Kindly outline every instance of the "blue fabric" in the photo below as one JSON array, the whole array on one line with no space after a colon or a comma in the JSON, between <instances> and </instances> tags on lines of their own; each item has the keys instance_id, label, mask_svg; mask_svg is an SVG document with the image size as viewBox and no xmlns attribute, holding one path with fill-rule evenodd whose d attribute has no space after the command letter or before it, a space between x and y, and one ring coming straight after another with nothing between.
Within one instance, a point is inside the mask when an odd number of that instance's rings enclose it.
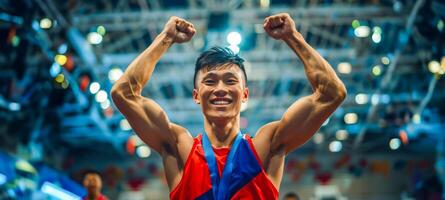
<instances>
[{"instance_id":1,"label":"blue fabric","mask_svg":"<svg viewBox=\"0 0 445 200\"><path fill-rule=\"evenodd\" d=\"M216 199L220 200L227 199L227 194L225 192L229 186L230 181L233 168L233 160L237 151L239 145L242 139L242 135L239 131L233 143L226 161L221 178L219 176L216 160L212 146L207 134L204 134L202 140L203 148L207 163L210 173L212 183L212 187L213 195Z\"/></svg>"},{"instance_id":2,"label":"blue fabric","mask_svg":"<svg viewBox=\"0 0 445 200\"><path fill-rule=\"evenodd\" d=\"M240 143L243 139L241 133L239 132L234 142L233 143L226 161L222 175L221 181L218 190L218 198L216 199L230 199L227 197L231 197L226 193L230 185L234 167L234 158L237 152ZM217 170L216 173L218 173Z\"/></svg>"},{"instance_id":3,"label":"blue fabric","mask_svg":"<svg viewBox=\"0 0 445 200\"><path fill-rule=\"evenodd\" d=\"M233 196L238 191L247 184L260 173L263 171L256 157L249 144L247 140L243 140L240 144L236 155L234 159L234 168L229 189L226 191L229 196L229 198Z\"/></svg>"},{"instance_id":4,"label":"blue fabric","mask_svg":"<svg viewBox=\"0 0 445 200\"><path fill-rule=\"evenodd\" d=\"M212 185L212 188L213 196L217 196L220 180L219 173L218 175L217 163L216 158L213 151L211 143L207 135L203 134L202 140L202 144L208 168L209 168Z\"/></svg>"},{"instance_id":5,"label":"blue fabric","mask_svg":"<svg viewBox=\"0 0 445 200\"><path fill-rule=\"evenodd\" d=\"M228 200L239 190L248 183L262 171L262 169L255 155L248 142L242 138L240 132L231 148L230 152L223 170L222 178L220 178L217 170L216 159L212 148L207 136L203 135L202 140L204 152L212 180L212 190L210 190L197 199L207 199ZM211 194L211 198L207 195Z\"/></svg>"},{"instance_id":6,"label":"blue fabric","mask_svg":"<svg viewBox=\"0 0 445 200\"><path fill-rule=\"evenodd\" d=\"M211 189L209 190L208 191L197 198L194 200L214 200L213 195L213 190Z\"/></svg>"}]
</instances>

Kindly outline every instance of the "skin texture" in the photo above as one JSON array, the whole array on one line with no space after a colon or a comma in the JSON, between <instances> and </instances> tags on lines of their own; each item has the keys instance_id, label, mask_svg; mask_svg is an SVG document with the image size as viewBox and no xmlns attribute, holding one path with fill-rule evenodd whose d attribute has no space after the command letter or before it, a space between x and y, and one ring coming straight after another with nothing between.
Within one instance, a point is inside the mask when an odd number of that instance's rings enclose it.
<instances>
[{"instance_id":1,"label":"skin texture","mask_svg":"<svg viewBox=\"0 0 445 200\"><path fill-rule=\"evenodd\" d=\"M307 44L302 36L295 28L295 23L287 13L282 13L265 18L263 26L267 34L277 40L284 41L300 59L304 65L306 75L313 89L313 93L297 100L291 105L279 120L267 124L260 128L253 139L254 146L260 157L263 166L271 182L279 189L283 173L285 156L309 140L325 120L330 116L346 97L346 89L329 64L311 47ZM150 78L157 62L172 44L186 42L193 37L195 30L191 23L176 17L171 17L164 29L147 49L142 52L128 67L124 74L114 85L111 92L114 103L121 112L127 119L134 130L142 140L161 155L166 173L167 181L171 191L178 184L183 174L184 165L193 144L193 139L190 133L184 128L169 121L167 115L157 103L151 99L141 96L142 88L146 85ZM193 100L201 107L204 118L204 128L211 142L214 147L230 147L239 130L240 112L241 103L248 101L249 91L245 84L241 70L233 64L226 64L213 70L201 70L196 79L197 86L193 91ZM227 105L214 105L216 100L226 100L231 103Z\"/></svg>"}]
</instances>

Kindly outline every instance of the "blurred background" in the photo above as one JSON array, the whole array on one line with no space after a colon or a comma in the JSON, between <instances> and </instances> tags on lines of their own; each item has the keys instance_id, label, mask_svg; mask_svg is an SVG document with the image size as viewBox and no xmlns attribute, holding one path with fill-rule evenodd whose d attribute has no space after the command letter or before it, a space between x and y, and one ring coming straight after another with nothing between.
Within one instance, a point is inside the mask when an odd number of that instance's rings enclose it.
<instances>
[{"instance_id":1,"label":"blurred background","mask_svg":"<svg viewBox=\"0 0 445 200\"><path fill-rule=\"evenodd\" d=\"M262 27L263 18L281 12L288 12L294 19L297 27L308 43L327 59L347 87L348 96L343 104L323 125L310 141L288 156L279 197L291 191L298 193L302 199L444 199L445 163L444 131L445 127L445 46L445 2L441 0L169 0L66 0L1 0L0 8L0 199L78 199L87 193L82 186L82 174L87 170L99 170L103 179L103 193L111 199L168 199L169 192L165 180L160 156L140 141L110 99L110 89L132 60L152 42L170 16L184 17L195 25L197 32L191 42L172 46L159 63L150 82L143 90L143 95L154 99L164 108L173 122L183 125L195 136L204 130L201 109L192 101L194 63L200 52L215 45L227 46L245 58L251 98L242 108L241 128L243 132L253 135L260 126L280 118L288 106L297 99L311 93L311 88L305 76L301 62L285 44L268 37Z\"/></svg>"}]
</instances>

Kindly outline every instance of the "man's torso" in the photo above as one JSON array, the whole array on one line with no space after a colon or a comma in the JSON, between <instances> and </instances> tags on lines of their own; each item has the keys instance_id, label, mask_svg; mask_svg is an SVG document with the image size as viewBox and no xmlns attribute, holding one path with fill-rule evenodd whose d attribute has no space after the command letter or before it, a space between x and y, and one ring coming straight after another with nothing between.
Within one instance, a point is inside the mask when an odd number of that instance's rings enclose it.
<instances>
[{"instance_id":1,"label":"man's torso","mask_svg":"<svg viewBox=\"0 0 445 200\"><path fill-rule=\"evenodd\" d=\"M233 199L276 199L278 195L276 187L271 181L266 173L263 169L260 159L256 151L253 143L249 136L245 136L239 146L231 163L233 164L233 171L230 182L230 186L224 190ZM180 181L173 187L171 194L171 199L198 199L202 198L207 199L208 195L212 196L212 183L208 167L201 142L201 135L194 139L194 143L189 156L182 170ZM231 149L227 148L215 149L213 149L218 165L218 170L220 178L226 161L227 155Z\"/></svg>"}]
</instances>

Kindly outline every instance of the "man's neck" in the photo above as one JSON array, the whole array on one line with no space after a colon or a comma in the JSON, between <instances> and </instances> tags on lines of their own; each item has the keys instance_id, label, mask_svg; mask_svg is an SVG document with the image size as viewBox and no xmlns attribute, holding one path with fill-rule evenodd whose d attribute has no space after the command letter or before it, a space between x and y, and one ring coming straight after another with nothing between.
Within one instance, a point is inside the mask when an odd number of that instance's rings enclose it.
<instances>
[{"instance_id":1,"label":"man's neck","mask_svg":"<svg viewBox=\"0 0 445 200\"><path fill-rule=\"evenodd\" d=\"M205 131L212 145L213 146L217 148L224 147L230 147L235 138L239 131L239 115L238 117L228 120L213 122L207 119L205 119L204 124Z\"/></svg>"},{"instance_id":2,"label":"man's neck","mask_svg":"<svg viewBox=\"0 0 445 200\"><path fill-rule=\"evenodd\" d=\"M92 193L88 193L87 198L89 200L95 200L99 198L100 194L100 192L90 192Z\"/></svg>"}]
</instances>

